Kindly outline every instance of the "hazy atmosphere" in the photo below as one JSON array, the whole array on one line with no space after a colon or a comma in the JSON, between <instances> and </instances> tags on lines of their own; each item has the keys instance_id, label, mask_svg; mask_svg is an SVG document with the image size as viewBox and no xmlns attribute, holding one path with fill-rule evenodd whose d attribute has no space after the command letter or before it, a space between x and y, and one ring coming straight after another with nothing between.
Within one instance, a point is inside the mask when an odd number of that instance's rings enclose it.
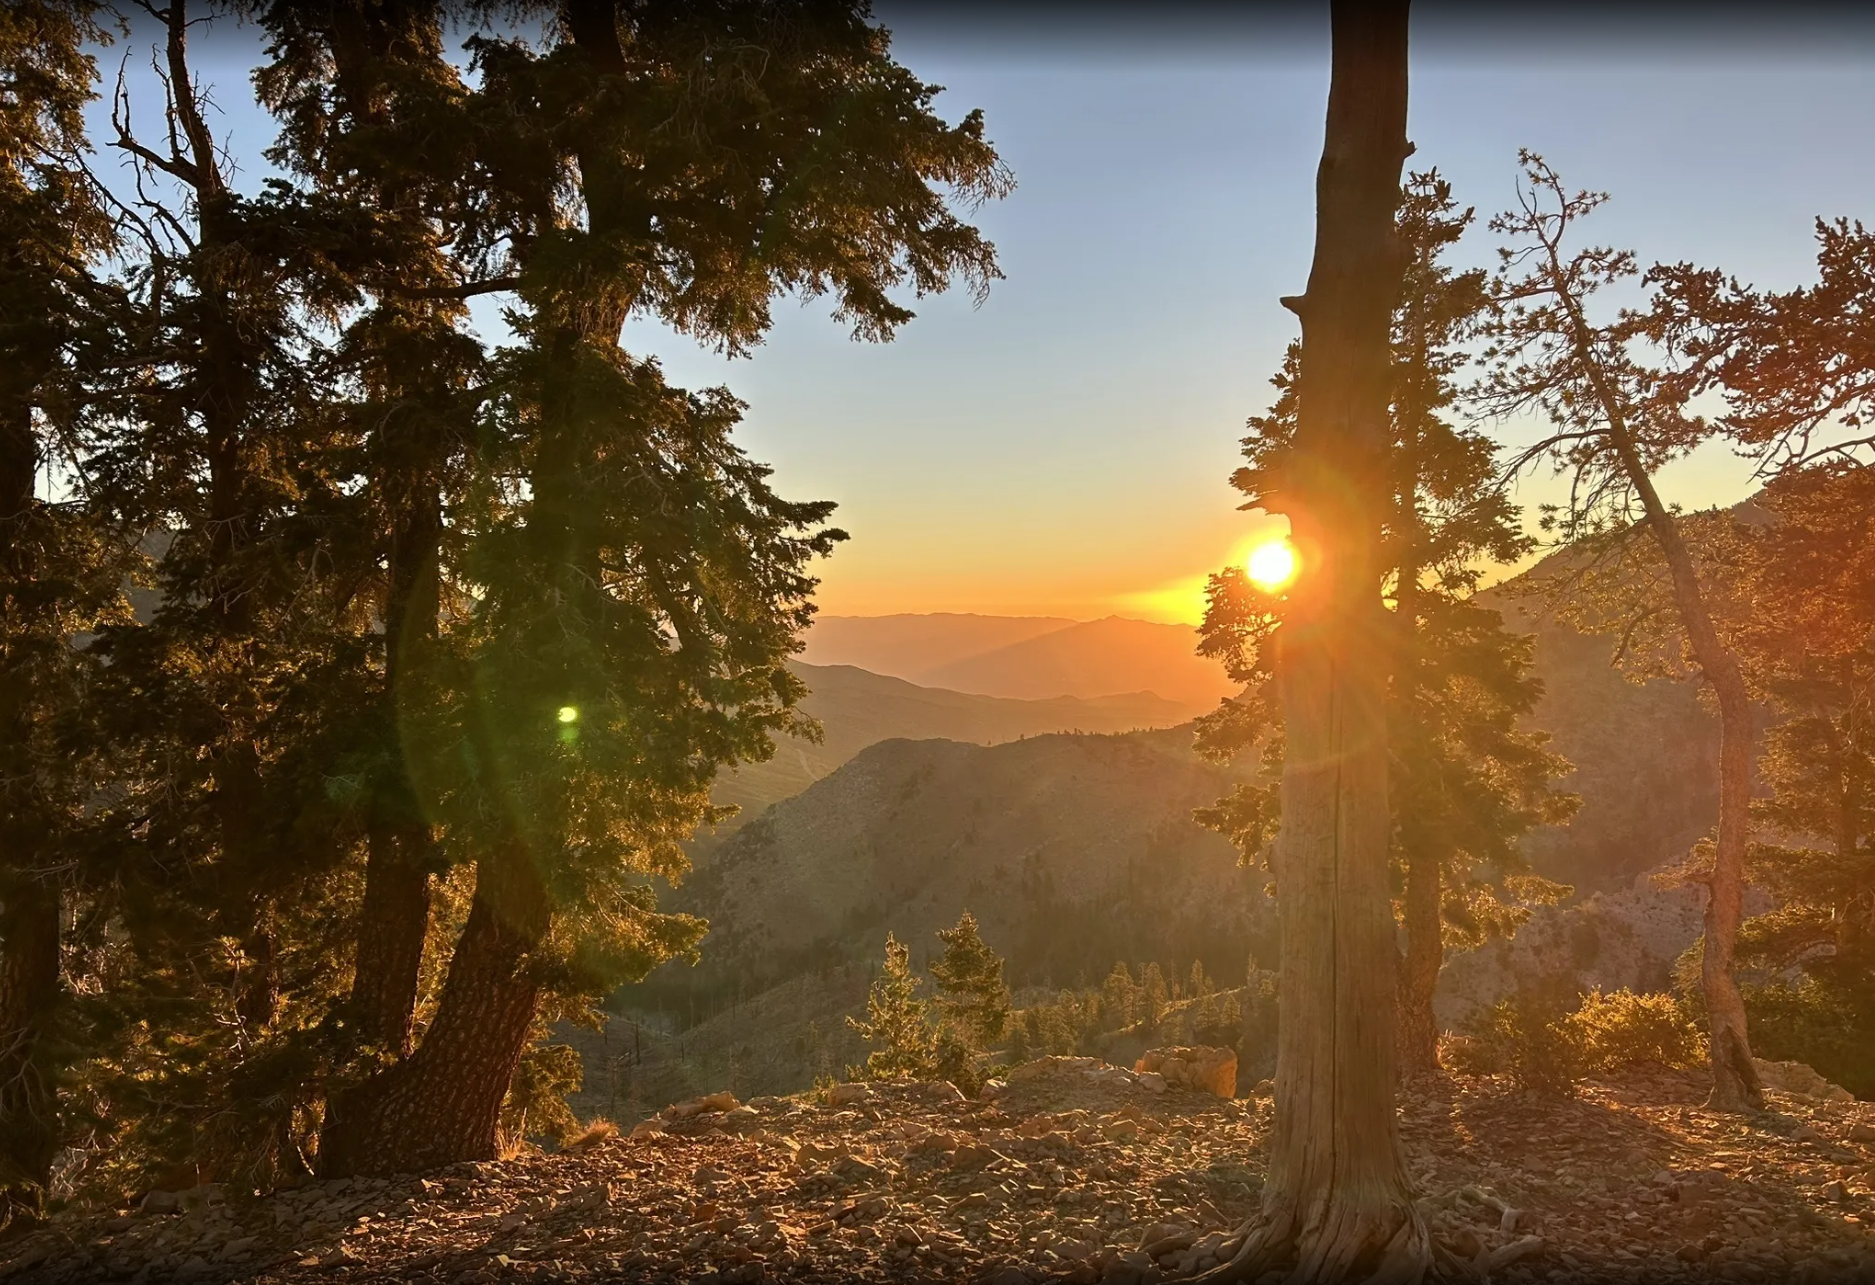
<instances>
[{"instance_id":1,"label":"hazy atmosphere","mask_svg":"<svg viewBox=\"0 0 1875 1285\"><path fill-rule=\"evenodd\" d=\"M1875 22L1850 7L1559 6L1513 15L1463 4L1075 6L847 0L17 0L0 7L0 1276L26 1284L879 1285L1587 1285L1875 1281L1875 230Z\"/></svg>"}]
</instances>

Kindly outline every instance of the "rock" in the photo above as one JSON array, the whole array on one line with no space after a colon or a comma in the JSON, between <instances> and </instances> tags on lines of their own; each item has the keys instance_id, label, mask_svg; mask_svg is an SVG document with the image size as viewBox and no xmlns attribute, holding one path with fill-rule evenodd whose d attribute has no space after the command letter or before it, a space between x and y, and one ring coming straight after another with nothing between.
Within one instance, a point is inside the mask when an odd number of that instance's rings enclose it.
<instances>
[{"instance_id":1,"label":"rock","mask_svg":"<svg viewBox=\"0 0 1875 1285\"><path fill-rule=\"evenodd\" d=\"M1155 1094L1166 1092L1168 1087L1165 1077L1161 1073L1148 1071L1137 1074L1137 1083L1143 1088Z\"/></svg>"},{"instance_id":2,"label":"rock","mask_svg":"<svg viewBox=\"0 0 1875 1285\"><path fill-rule=\"evenodd\" d=\"M633 1127L629 1135L632 1140L641 1139L663 1134L665 1130L662 1122L656 1119L648 1119Z\"/></svg>"},{"instance_id":3,"label":"rock","mask_svg":"<svg viewBox=\"0 0 1875 1285\"><path fill-rule=\"evenodd\" d=\"M1854 1102L1854 1096L1847 1090L1829 1081L1807 1064L1794 1061L1776 1062L1754 1058L1753 1063L1765 1087L1785 1092L1832 1102Z\"/></svg>"},{"instance_id":4,"label":"rock","mask_svg":"<svg viewBox=\"0 0 1875 1285\"><path fill-rule=\"evenodd\" d=\"M1875 1126L1862 1122L1857 1122L1849 1129L1847 1137L1850 1142L1863 1145L1875 1145Z\"/></svg>"},{"instance_id":5,"label":"rock","mask_svg":"<svg viewBox=\"0 0 1875 1285\"><path fill-rule=\"evenodd\" d=\"M1822 1189L1822 1193L1825 1198L1837 1203L1845 1203L1849 1198L1849 1192L1845 1183L1839 1180L1826 1183Z\"/></svg>"},{"instance_id":6,"label":"rock","mask_svg":"<svg viewBox=\"0 0 1875 1285\"><path fill-rule=\"evenodd\" d=\"M1220 1098L1231 1099L1236 1095L1237 1057L1234 1051L1216 1046L1179 1046L1148 1050L1135 1064L1135 1073L1160 1073L1166 1082L1210 1093Z\"/></svg>"},{"instance_id":7,"label":"rock","mask_svg":"<svg viewBox=\"0 0 1875 1285\"><path fill-rule=\"evenodd\" d=\"M1081 1056L1064 1056L1054 1055L1035 1059L1012 1068L1006 1074L1007 1081L1012 1084L1036 1079L1047 1075L1071 1072L1079 1073L1096 1069L1104 1064L1097 1058Z\"/></svg>"},{"instance_id":8,"label":"rock","mask_svg":"<svg viewBox=\"0 0 1875 1285\"><path fill-rule=\"evenodd\" d=\"M167 1214L176 1212L180 1205L179 1194L173 1191L153 1190L145 1195L139 1206L140 1213L149 1214Z\"/></svg>"},{"instance_id":9,"label":"rock","mask_svg":"<svg viewBox=\"0 0 1875 1285\"><path fill-rule=\"evenodd\" d=\"M847 1082L831 1085L827 1092L828 1101L834 1106L849 1106L870 1102L876 1095L871 1085L858 1082Z\"/></svg>"},{"instance_id":10,"label":"rock","mask_svg":"<svg viewBox=\"0 0 1875 1285\"><path fill-rule=\"evenodd\" d=\"M675 1104L666 1108L663 1114L667 1119L682 1120L705 1114L713 1114L729 1112L740 1106L739 1100L730 1092L722 1091Z\"/></svg>"},{"instance_id":11,"label":"rock","mask_svg":"<svg viewBox=\"0 0 1875 1285\"><path fill-rule=\"evenodd\" d=\"M986 1080L979 1092L979 1098L984 1101L993 1101L1008 1090L1008 1082L999 1078L994 1078Z\"/></svg>"}]
</instances>

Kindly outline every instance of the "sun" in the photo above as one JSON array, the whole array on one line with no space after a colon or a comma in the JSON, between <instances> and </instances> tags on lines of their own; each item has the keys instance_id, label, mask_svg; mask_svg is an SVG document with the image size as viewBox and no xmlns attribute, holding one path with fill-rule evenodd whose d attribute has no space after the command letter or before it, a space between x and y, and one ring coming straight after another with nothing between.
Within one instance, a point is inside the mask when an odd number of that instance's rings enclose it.
<instances>
[{"instance_id":1,"label":"sun","mask_svg":"<svg viewBox=\"0 0 1875 1285\"><path fill-rule=\"evenodd\" d=\"M1296 576L1298 562L1295 549L1285 538L1277 537L1253 548L1246 559L1246 568L1249 578L1267 592L1276 592L1286 587Z\"/></svg>"}]
</instances>

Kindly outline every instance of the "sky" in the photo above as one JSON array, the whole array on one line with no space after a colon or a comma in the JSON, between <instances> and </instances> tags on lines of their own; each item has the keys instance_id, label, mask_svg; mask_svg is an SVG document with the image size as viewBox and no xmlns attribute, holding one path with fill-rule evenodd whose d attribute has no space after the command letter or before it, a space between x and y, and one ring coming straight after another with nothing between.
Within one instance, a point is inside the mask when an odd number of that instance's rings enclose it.
<instances>
[{"instance_id":1,"label":"sky","mask_svg":"<svg viewBox=\"0 0 1875 1285\"><path fill-rule=\"evenodd\" d=\"M1304 287L1313 243L1313 192L1328 82L1327 7L1003 8L877 0L899 61L945 89L937 108L952 121L976 107L1018 184L1011 197L976 210L1006 273L979 307L962 290L917 302L918 317L887 345L853 341L821 303L778 307L776 329L751 357L729 361L648 321L627 326L626 347L659 358L675 384L726 385L749 405L740 437L789 498L833 499L850 538L822 568L822 611L858 615L935 611L1196 621L1204 576L1276 531L1271 519L1239 512L1229 482L1246 418L1270 402L1269 378L1297 329L1277 299ZM1812 278L1814 217L1875 215L1875 24L1842 7L1778 12L1556 8L1554 19L1493 17L1481 7L1415 7L1409 127L1415 169L1437 166L1480 216L1457 258L1482 265L1494 259L1486 218L1513 201L1518 147L1539 150L1570 183L1612 193L1588 226L1596 241L1634 248L1642 262L1688 260L1782 289ZM1687 508L1734 502L1751 490L1750 465L1710 446L1662 474L1662 492ZM241 85L246 40L217 43L204 63L236 153L253 155L272 131ZM1558 483L1538 476L1517 491L1529 506L1558 495ZM1510 441L1529 426L1495 426Z\"/></svg>"}]
</instances>

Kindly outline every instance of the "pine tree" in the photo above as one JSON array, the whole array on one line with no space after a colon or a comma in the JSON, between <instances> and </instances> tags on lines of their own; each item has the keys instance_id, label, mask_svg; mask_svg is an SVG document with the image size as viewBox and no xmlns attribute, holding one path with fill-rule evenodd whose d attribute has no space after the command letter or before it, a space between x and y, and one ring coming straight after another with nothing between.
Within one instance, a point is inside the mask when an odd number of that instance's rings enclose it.
<instances>
[{"instance_id":1,"label":"pine tree","mask_svg":"<svg viewBox=\"0 0 1875 1285\"><path fill-rule=\"evenodd\" d=\"M1713 608L1678 518L1657 492L1654 477L1661 465L1704 442L1712 430L1686 411L1684 385L1645 361L1631 341L1646 331L1645 320L1626 315L1599 326L1588 317L1589 300L1601 286L1639 275L1632 253L1599 247L1569 253L1564 247L1576 224L1605 200L1605 194L1566 191L1558 175L1539 157L1525 150L1519 208L1493 219L1491 228L1510 239L1492 290L1497 306L1490 329L1490 374L1480 390L1481 405L1502 416L1533 410L1548 419L1551 431L1512 459L1517 470L1545 461L1572 478L1569 505L1549 515L1549 525L1588 562L1589 575L1560 575L1549 582L1557 594L1574 597L1579 611L1600 612L1607 586L1625 590L1638 574L1635 559L1659 558L1673 603L1672 619L1698 672L1715 697L1721 720L1720 816L1707 888L1701 986L1709 1018L1714 1107L1730 1111L1762 1106L1762 1088L1750 1056L1745 1010L1733 971L1734 944L1742 909L1745 852L1748 841L1752 710L1750 696L1736 656L1715 628Z\"/></svg>"},{"instance_id":2,"label":"pine tree","mask_svg":"<svg viewBox=\"0 0 1875 1285\"><path fill-rule=\"evenodd\" d=\"M1777 978L1801 971L1796 986L1775 981L1746 996L1755 1023L1763 1012L1773 1024L1763 1035L1774 1056L1804 1060L1859 1094L1875 1087L1869 1068L1875 1052L1875 706L1875 473L1865 466L1839 462L1784 471L1753 499L1770 521L1731 524L1720 556L1743 604L1729 632L1744 660L1747 678L1781 717L1766 733L1757 771L1770 796L1753 800L1754 842L1747 856L1753 881L1774 895L1776 908L1741 925L1739 957Z\"/></svg>"},{"instance_id":3,"label":"pine tree","mask_svg":"<svg viewBox=\"0 0 1875 1285\"><path fill-rule=\"evenodd\" d=\"M938 1072L938 1042L926 1001L917 995L921 981L910 968L909 949L888 933L883 969L869 991L866 1020L848 1017L848 1023L872 1049L864 1065L868 1080L931 1079Z\"/></svg>"},{"instance_id":4,"label":"pine tree","mask_svg":"<svg viewBox=\"0 0 1875 1285\"><path fill-rule=\"evenodd\" d=\"M464 577L475 586L457 718L468 754L431 786L446 832L475 854L476 894L428 1030L413 1055L336 1099L322 1162L331 1173L400 1171L494 1154L501 1102L544 1001L579 1003L692 948L702 925L654 910L646 877L682 873L681 839L715 816L707 791L716 766L772 754L771 732L802 729L800 681L782 666L812 611L806 563L831 550L830 505L784 502L729 438L742 407L724 391L686 394L619 347L624 321L645 314L736 353L765 332L773 293L834 294L836 313L864 337L886 338L912 314L888 294L898 284L932 292L960 275L982 290L996 273L992 248L953 214L937 183L967 198L999 194L1008 184L975 116L947 127L929 109L933 93L886 57L883 34L842 5L619 5L606 0L568 0L544 49L486 35L474 42L480 85L461 107L476 144L466 180L480 191L454 241L463 262L483 269L462 291L511 291L517 344L493 363L483 433L484 471L462 509Z\"/></svg>"},{"instance_id":5,"label":"pine tree","mask_svg":"<svg viewBox=\"0 0 1875 1285\"><path fill-rule=\"evenodd\" d=\"M1010 1012L1010 991L1004 980L1004 961L981 940L975 918L965 909L955 927L936 931L944 948L941 956L927 967L937 987L939 1008L949 1023L966 1037L969 1048L986 1051L1004 1036Z\"/></svg>"},{"instance_id":6,"label":"pine tree","mask_svg":"<svg viewBox=\"0 0 1875 1285\"><path fill-rule=\"evenodd\" d=\"M1142 998L1142 1013L1149 1030L1156 1027L1165 1014L1170 1002L1170 996L1162 974L1156 962L1146 964L1143 971L1140 986Z\"/></svg>"},{"instance_id":7,"label":"pine tree","mask_svg":"<svg viewBox=\"0 0 1875 1285\"><path fill-rule=\"evenodd\" d=\"M1433 996L1447 943L1470 946L1514 930L1537 904L1552 902L1568 890L1531 874L1518 843L1534 826L1565 820L1575 801L1551 785L1568 766L1544 748L1545 736L1518 730L1543 690L1532 672L1532 639L1508 632L1499 613L1475 601L1482 566L1515 561L1530 548L1513 509L1494 485L1494 449L1486 436L1451 416L1464 338L1485 305L1483 274L1455 272L1441 260L1472 220L1436 172L1412 175L1405 187L1396 225L1409 260L1393 320L1389 508L1381 531L1381 557L1392 588L1392 672L1387 695L1390 806L1394 817L1391 861L1406 949L1399 964L1398 1057L1407 1072L1431 1070L1437 1057ZM1247 691L1200 722L1199 749L1213 758L1259 753L1264 781L1281 773L1283 742L1268 643L1283 606L1234 569L1213 578L1203 645ZM1274 382L1279 398L1266 414L1252 418L1244 447L1247 464L1232 479L1253 507L1275 502L1294 448L1299 354L1293 346ZM1235 840L1246 858L1262 858L1277 815L1275 790L1251 781L1198 817Z\"/></svg>"},{"instance_id":8,"label":"pine tree","mask_svg":"<svg viewBox=\"0 0 1875 1285\"><path fill-rule=\"evenodd\" d=\"M1138 1018L1137 988L1124 961L1117 961L1103 984L1103 1008L1109 1028L1117 1029L1132 1025Z\"/></svg>"},{"instance_id":9,"label":"pine tree","mask_svg":"<svg viewBox=\"0 0 1875 1285\"><path fill-rule=\"evenodd\" d=\"M0 1232L15 1232L43 1220L53 1160L62 1146L60 1087L75 1056L70 995L61 973L65 923L90 868L87 806L102 783L104 746L85 736L77 712L86 705L97 658L79 639L126 614L119 580L129 567L118 538L84 499L82 441L91 385L99 376L99 345L121 303L96 269L116 247L116 228L85 162L84 106L95 96L96 64L86 49L107 39L93 5L27 2L0 10L0 332Z\"/></svg>"}]
</instances>

